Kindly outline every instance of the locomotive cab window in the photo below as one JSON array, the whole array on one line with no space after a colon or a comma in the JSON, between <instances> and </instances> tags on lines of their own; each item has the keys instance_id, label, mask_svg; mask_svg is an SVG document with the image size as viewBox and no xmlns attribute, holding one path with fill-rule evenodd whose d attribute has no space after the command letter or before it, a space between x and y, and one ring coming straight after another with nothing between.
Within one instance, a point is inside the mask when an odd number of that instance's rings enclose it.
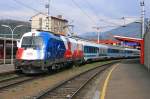
<instances>
[{"instance_id":1,"label":"locomotive cab window","mask_svg":"<svg viewBox=\"0 0 150 99\"><path fill-rule=\"evenodd\" d=\"M26 36L28 37L23 37L21 47L24 48L29 48L38 49L42 49L43 44L43 40L42 37L38 36Z\"/></svg>"}]
</instances>

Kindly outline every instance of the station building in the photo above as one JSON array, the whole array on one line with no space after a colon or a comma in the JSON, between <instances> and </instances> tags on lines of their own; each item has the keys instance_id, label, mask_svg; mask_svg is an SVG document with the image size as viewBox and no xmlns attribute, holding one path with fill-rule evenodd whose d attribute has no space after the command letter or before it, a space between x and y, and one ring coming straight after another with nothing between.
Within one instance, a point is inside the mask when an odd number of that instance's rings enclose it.
<instances>
[{"instance_id":1,"label":"station building","mask_svg":"<svg viewBox=\"0 0 150 99\"><path fill-rule=\"evenodd\" d=\"M0 37L0 59L5 59L3 58L8 59L12 58L11 57L11 53L12 43L12 39L10 38L8 38ZM17 50L17 42L20 40L18 39L13 39L13 49L14 51L13 50L14 58Z\"/></svg>"},{"instance_id":2,"label":"station building","mask_svg":"<svg viewBox=\"0 0 150 99\"><path fill-rule=\"evenodd\" d=\"M68 30L66 26L68 26L68 20L64 19L63 19L62 15L58 15L57 17L51 16L46 16L48 15L41 13L39 13L31 17L31 31L41 30L48 31L52 32L56 34L65 35L67 34Z\"/></svg>"}]
</instances>

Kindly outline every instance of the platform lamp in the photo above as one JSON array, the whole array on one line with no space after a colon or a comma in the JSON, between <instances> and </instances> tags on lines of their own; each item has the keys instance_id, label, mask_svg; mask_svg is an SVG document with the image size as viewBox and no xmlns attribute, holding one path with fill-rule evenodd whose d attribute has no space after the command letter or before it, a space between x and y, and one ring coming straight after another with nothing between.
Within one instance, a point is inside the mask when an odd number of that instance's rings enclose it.
<instances>
[{"instance_id":1,"label":"platform lamp","mask_svg":"<svg viewBox=\"0 0 150 99\"><path fill-rule=\"evenodd\" d=\"M11 64L13 64L13 36L15 29L21 27L25 25L19 25L15 26L12 30L11 26L7 25L0 25L2 26L10 29L12 36L12 44L11 48L12 46L11 51Z\"/></svg>"}]
</instances>

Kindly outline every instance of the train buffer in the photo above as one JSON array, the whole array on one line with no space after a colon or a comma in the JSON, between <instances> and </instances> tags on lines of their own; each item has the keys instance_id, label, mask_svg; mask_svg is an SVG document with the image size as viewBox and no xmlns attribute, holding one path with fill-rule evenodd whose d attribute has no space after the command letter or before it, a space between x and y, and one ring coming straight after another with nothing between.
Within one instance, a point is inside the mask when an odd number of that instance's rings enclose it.
<instances>
[{"instance_id":1,"label":"train buffer","mask_svg":"<svg viewBox=\"0 0 150 99\"><path fill-rule=\"evenodd\" d=\"M121 62L113 66L107 71L105 76L102 78L104 78L103 83L99 86L101 87L97 86L100 88L99 95L100 99L150 99L150 72L142 65L140 65L140 61L136 59L132 60L124 60Z\"/></svg>"}]
</instances>

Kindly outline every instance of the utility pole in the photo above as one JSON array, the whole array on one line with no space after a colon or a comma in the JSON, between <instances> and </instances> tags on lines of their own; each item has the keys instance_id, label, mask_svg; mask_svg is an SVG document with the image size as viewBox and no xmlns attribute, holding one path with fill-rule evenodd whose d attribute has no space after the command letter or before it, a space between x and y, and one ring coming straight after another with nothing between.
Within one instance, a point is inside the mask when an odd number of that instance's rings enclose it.
<instances>
[{"instance_id":1,"label":"utility pole","mask_svg":"<svg viewBox=\"0 0 150 99\"><path fill-rule=\"evenodd\" d=\"M74 25L69 25L68 30L70 31L71 35L72 36L76 36L74 32ZM69 27L70 27L70 28L69 29Z\"/></svg>"},{"instance_id":2,"label":"utility pole","mask_svg":"<svg viewBox=\"0 0 150 99\"><path fill-rule=\"evenodd\" d=\"M125 17L122 17L123 21L123 26L121 27L126 27L126 22Z\"/></svg>"},{"instance_id":3,"label":"utility pole","mask_svg":"<svg viewBox=\"0 0 150 99\"><path fill-rule=\"evenodd\" d=\"M51 0L48 0L48 2L45 6L45 7L47 10L46 25L46 29L49 31L49 27L50 21L49 16L50 18L50 4Z\"/></svg>"},{"instance_id":4,"label":"utility pole","mask_svg":"<svg viewBox=\"0 0 150 99\"><path fill-rule=\"evenodd\" d=\"M100 27L94 27L92 28L96 29L98 37L97 40L98 45L99 44L100 36Z\"/></svg>"},{"instance_id":5,"label":"utility pole","mask_svg":"<svg viewBox=\"0 0 150 99\"><path fill-rule=\"evenodd\" d=\"M67 25L63 27L63 29L67 29L68 32L70 32L70 34L67 33L66 36L75 36L74 33L74 25Z\"/></svg>"},{"instance_id":6,"label":"utility pole","mask_svg":"<svg viewBox=\"0 0 150 99\"><path fill-rule=\"evenodd\" d=\"M74 25L73 24L74 20L71 20L71 21L68 28L68 32L70 32L71 36L77 36L77 34L75 34L74 29ZM70 28L69 29L69 27L70 27Z\"/></svg>"},{"instance_id":7,"label":"utility pole","mask_svg":"<svg viewBox=\"0 0 150 99\"><path fill-rule=\"evenodd\" d=\"M144 0L143 0L140 2L141 10L141 38L143 38L145 31L145 4Z\"/></svg>"}]
</instances>

